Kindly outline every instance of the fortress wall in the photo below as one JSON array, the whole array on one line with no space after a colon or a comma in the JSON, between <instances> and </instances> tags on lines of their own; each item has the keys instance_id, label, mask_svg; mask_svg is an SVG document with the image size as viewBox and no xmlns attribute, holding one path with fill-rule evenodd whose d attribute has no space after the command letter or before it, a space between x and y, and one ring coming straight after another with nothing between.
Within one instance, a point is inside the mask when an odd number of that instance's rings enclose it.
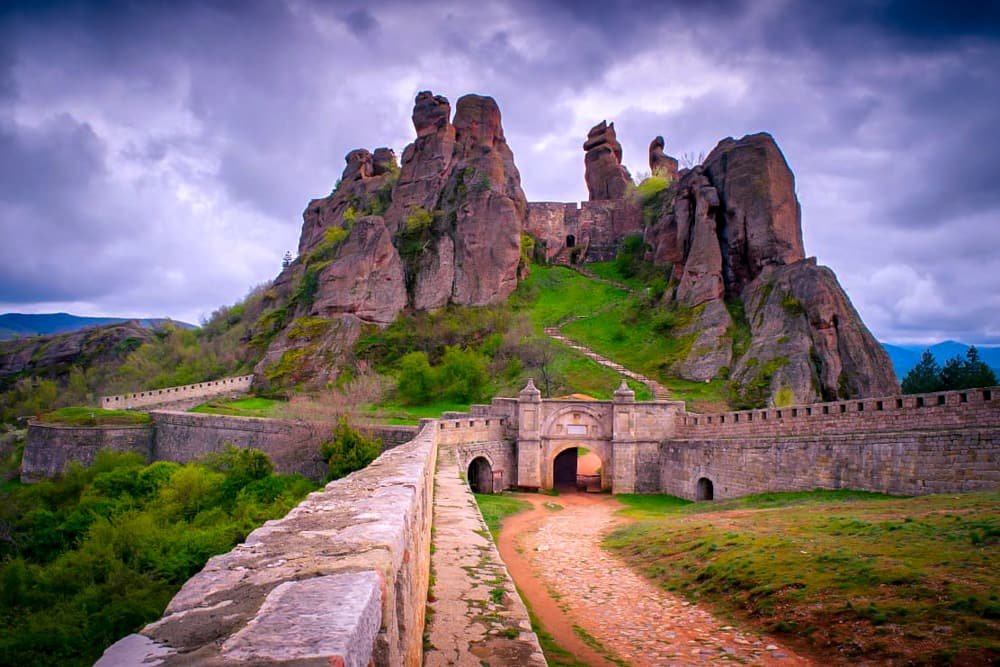
<instances>
[{"instance_id":1,"label":"fortress wall","mask_svg":"<svg viewBox=\"0 0 1000 667\"><path fill-rule=\"evenodd\" d=\"M664 441L660 451L660 492L695 499L697 479L704 477L712 481L715 498L727 498L762 492L844 488L907 495L995 490L1000 488L1000 423L978 427L828 434L818 433L784 437L706 438Z\"/></svg>"},{"instance_id":2,"label":"fortress wall","mask_svg":"<svg viewBox=\"0 0 1000 667\"><path fill-rule=\"evenodd\" d=\"M626 199L618 200L588 201L578 203L546 202L529 202L526 232L546 244L546 259L551 260L565 248L568 235L574 236L574 247L586 248L587 252L582 261L605 261L614 259L620 241L625 235L641 232L641 209L636 203Z\"/></svg>"},{"instance_id":3,"label":"fortress wall","mask_svg":"<svg viewBox=\"0 0 1000 667\"><path fill-rule=\"evenodd\" d=\"M213 452L221 451L228 443L238 448L258 448L269 456L278 473L298 473L315 480L324 477L326 466L319 453L321 444L329 437L330 429L327 425L249 417L226 416L162 410L150 412L156 430L152 459L184 463Z\"/></svg>"},{"instance_id":4,"label":"fortress wall","mask_svg":"<svg viewBox=\"0 0 1000 667\"><path fill-rule=\"evenodd\" d=\"M240 393L248 391L251 387L254 375L223 378L217 380L181 386L148 390L121 395L105 396L100 398L100 407L104 409L132 409L189 400L195 398L205 398L232 393Z\"/></svg>"},{"instance_id":5,"label":"fortress wall","mask_svg":"<svg viewBox=\"0 0 1000 667\"><path fill-rule=\"evenodd\" d=\"M97 666L140 664L145 658L158 658L163 667L186 664L376 665L381 667L416 666L422 662L422 637L428 586L434 474L437 452L436 432L431 421L410 442L387 451L365 469L329 484L321 491L312 494L284 518L266 523L230 552L211 558L201 572L187 582L169 604L162 619L110 647Z\"/></svg>"},{"instance_id":6,"label":"fortress wall","mask_svg":"<svg viewBox=\"0 0 1000 667\"><path fill-rule=\"evenodd\" d=\"M153 427L148 425L127 426L80 427L36 422L32 421L28 426L28 433L21 468L21 481L28 483L51 477L61 473L71 461L78 462L85 466L90 465L98 451L105 449L137 452L150 461L153 445Z\"/></svg>"},{"instance_id":7,"label":"fortress wall","mask_svg":"<svg viewBox=\"0 0 1000 667\"><path fill-rule=\"evenodd\" d=\"M494 474L501 473L498 485L500 490L516 486L517 468L516 452L513 441L507 437L507 418L503 416L494 416L489 406L473 406L469 414L458 418L436 420L433 427L439 444L451 447L455 450L457 462L460 470L465 472L474 459L481 456L487 459ZM477 413L484 413L483 417L473 417ZM454 413L446 413L445 417L453 417Z\"/></svg>"},{"instance_id":8,"label":"fortress wall","mask_svg":"<svg viewBox=\"0 0 1000 667\"><path fill-rule=\"evenodd\" d=\"M706 415L686 414L678 427L678 435L687 438L707 438L807 436L821 434L953 428L1000 424L1000 387L862 399L758 410L749 410Z\"/></svg>"},{"instance_id":9,"label":"fortress wall","mask_svg":"<svg viewBox=\"0 0 1000 667\"><path fill-rule=\"evenodd\" d=\"M332 429L330 424L161 410L150 412L152 424L148 426L112 426L78 427L33 422L29 426L21 472L23 482L32 482L59 474L72 460L88 466L100 449L139 452L149 461L165 460L184 463L209 453L221 451L228 443L238 448L256 448L266 452L280 473L298 473L315 480L323 479L328 468L320 456L320 446L330 437ZM359 428L365 435L382 439L383 451L410 441L417 432L417 427L372 425Z\"/></svg>"}]
</instances>

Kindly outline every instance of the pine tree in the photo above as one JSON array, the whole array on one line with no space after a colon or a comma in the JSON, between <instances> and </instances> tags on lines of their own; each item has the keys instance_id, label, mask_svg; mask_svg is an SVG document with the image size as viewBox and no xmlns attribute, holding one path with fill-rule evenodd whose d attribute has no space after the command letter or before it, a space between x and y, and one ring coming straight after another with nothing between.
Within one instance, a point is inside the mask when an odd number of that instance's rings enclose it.
<instances>
[{"instance_id":1,"label":"pine tree","mask_svg":"<svg viewBox=\"0 0 1000 667\"><path fill-rule=\"evenodd\" d=\"M929 349L928 349L923 352L920 362L908 372L902 383L902 391L907 394L932 392L941 390L943 386L941 375L941 369Z\"/></svg>"}]
</instances>

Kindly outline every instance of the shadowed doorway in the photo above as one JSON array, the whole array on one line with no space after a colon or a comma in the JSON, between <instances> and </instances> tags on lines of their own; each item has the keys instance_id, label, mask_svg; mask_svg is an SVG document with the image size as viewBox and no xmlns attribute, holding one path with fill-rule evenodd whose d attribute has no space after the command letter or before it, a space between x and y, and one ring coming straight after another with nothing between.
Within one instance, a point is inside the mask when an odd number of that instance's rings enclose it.
<instances>
[{"instance_id":1,"label":"shadowed doorway","mask_svg":"<svg viewBox=\"0 0 1000 667\"><path fill-rule=\"evenodd\" d=\"M565 450L556 456L553 462L553 487L560 490L576 490L577 486L577 472L578 452L576 447Z\"/></svg>"},{"instance_id":2,"label":"shadowed doorway","mask_svg":"<svg viewBox=\"0 0 1000 667\"><path fill-rule=\"evenodd\" d=\"M485 457L477 457L470 462L468 469L467 477L471 490L475 493L493 493L493 477L491 465Z\"/></svg>"}]
</instances>

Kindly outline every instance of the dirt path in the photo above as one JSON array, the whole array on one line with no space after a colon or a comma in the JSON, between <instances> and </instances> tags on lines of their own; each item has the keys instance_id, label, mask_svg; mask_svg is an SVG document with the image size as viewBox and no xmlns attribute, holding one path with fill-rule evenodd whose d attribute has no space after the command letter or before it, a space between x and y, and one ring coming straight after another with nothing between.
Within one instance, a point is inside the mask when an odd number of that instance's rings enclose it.
<instances>
[{"instance_id":1,"label":"dirt path","mask_svg":"<svg viewBox=\"0 0 1000 667\"><path fill-rule=\"evenodd\" d=\"M516 584L547 631L564 647L588 665L614 665L613 658L632 666L691 665L718 663L795 666L815 664L768 637L735 628L703 609L654 586L600 546L602 537L623 520L613 515L621 506L608 495L566 494L555 497L526 494L518 496L532 503L534 509L505 519L498 546ZM560 510L545 508L546 502L563 506ZM589 636L589 644L580 636Z\"/></svg>"},{"instance_id":2,"label":"dirt path","mask_svg":"<svg viewBox=\"0 0 1000 667\"><path fill-rule=\"evenodd\" d=\"M545 662L526 610L492 542L467 484L460 477L453 450L443 447L439 451L439 457L435 480L433 550L431 556L431 567L435 578L428 596L429 615L425 634L424 667L473 667L509 665L544 667Z\"/></svg>"}]
</instances>

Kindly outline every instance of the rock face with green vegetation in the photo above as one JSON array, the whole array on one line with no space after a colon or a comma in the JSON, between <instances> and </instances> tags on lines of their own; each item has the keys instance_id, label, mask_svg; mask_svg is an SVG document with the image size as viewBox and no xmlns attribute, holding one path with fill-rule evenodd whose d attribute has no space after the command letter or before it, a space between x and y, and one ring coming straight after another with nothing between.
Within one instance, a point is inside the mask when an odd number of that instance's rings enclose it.
<instances>
[{"instance_id":1,"label":"rock face with green vegetation","mask_svg":"<svg viewBox=\"0 0 1000 667\"><path fill-rule=\"evenodd\" d=\"M731 402L736 407L747 407L894 394L899 390L887 356L865 326L831 271L804 256L800 208L795 194L794 177L772 136L762 133L721 141L702 164L679 173L677 181L666 184L654 206L659 206L653 221L644 230L648 261L668 267L674 289L666 291L665 301L676 308L693 309L694 318L674 335L696 337L687 356L672 363L670 371L684 378L701 381L731 375ZM657 141L651 147L651 166Z\"/></svg>"},{"instance_id":2,"label":"rock face with green vegetation","mask_svg":"<svg viewBox=\"0 0 1000 667\"><path fill-rule=\"evenodd\" d=\"M305 212L298 257L276 279L267 312L254 336L268 346L255 371L262 386L285 387L307 382L320 384L334 379L366 325L385 326L406 308L421 312L451 305L480 306L502 302L516 289L521 261L521 233L527 217L527 206L512 153L505 140L499 110L493 98L470 94L458 99L453 123L449 101L426 91L417 95L412 119L418 138L404 150L401 167L388 149L354 150L346 156L346 168L331 196L310 202Z\"/></svg>"},{"instance_id":3,"label":"rock face with green vegetation","mask_svg":"<svg viewBox=\"0 0 1000 667\"><path fill-rule=\"evenodd\" d=\"M101 361L121 360L131 351L155 337L154 331L141 325L136 321L128 321L123 323L83 329L68 333L19 339L0 343L0 386L6 378L26 373L48 377L58 376L75 364L79 365L86 360Z\"/></svg>"}]
</instances>

